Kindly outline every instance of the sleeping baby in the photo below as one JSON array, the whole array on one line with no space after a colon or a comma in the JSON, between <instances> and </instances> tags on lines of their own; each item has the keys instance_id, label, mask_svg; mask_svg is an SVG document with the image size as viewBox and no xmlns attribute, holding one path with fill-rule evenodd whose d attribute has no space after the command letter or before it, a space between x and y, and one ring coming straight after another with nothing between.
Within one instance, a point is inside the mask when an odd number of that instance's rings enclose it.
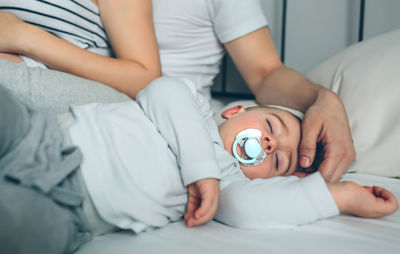
<instances>
[{"instance_id":1,"label":"sleeping baby","mask_svg":"<svg viewBox=\"0 0 400 254\"><path fill-rule=\"evenodd\" d=\"M281 109L260 106L248 108L239 105L228 109L221 114L225 121L217 127L207 100L197 92L195 86L188 80L163 77L153 81L137 95L136 100L109 104L95 103L71 107L71 114L65 115L59 123L52 117L19 101L11 92L0 86L0 193L0 215L2 219L0 230L0 246L2 253L29 253L34 247L37 253L69 253L75 251L94 235L122 229L137 233L164 226L183 217L188 226L197 226L213 219L236 228L257 229L289 228L338 215L341 211L365 217L377 217L393 213L397 208L397 200L390 192L378 187L362 187L352 182L326 183L318 172L300 178L293 175L298 168L298 148L300 137L300 122L295 116Z\"/></svg>"}]
</instances>

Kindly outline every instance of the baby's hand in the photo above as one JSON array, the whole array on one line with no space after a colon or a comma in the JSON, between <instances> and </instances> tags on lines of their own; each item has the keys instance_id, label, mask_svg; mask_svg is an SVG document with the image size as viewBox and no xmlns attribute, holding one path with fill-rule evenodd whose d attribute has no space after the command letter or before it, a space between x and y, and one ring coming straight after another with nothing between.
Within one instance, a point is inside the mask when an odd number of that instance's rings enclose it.
<instances>
[{"instance_id":1,"label":"baby's hand","mask_svg":"<svg viewBox=\"0 0 400 254\"><path fill-rule=\"evenodd\" d=\"M186 225L190 227L197 226L208 222L213 219L217 211L220 193L219 181L214 178L206 178L193 183L188 186L188 200L187 211L184 217Z\"/></svg>"},{"instance_id":2,"label":"baby's hand","mask_svg":"<svg viewBox=\"0 0 400 254\"><path fill-rule=\"evenodd\" d=\"M330 186L328 185L336 201L341 212L347 212L362 217L373 218L391 214L395 212L398 208L398 202L393 194L383 188L375 186L372 187L368 186L361 186L352 182L342 182Z\"/></svg>"}]
</instances>

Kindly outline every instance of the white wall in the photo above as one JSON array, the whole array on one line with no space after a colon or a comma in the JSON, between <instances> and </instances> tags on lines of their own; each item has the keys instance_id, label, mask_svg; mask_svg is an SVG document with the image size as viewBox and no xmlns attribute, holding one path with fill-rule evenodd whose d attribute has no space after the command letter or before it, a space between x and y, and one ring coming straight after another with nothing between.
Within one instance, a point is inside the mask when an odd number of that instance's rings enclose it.
<instances>
[{"instance_id":1,"label":"white wall","mask_svg":"<svg viewBox=\"0 0 400 254\"><path fill-rule=\"evenodd\" d=\"M315 66L331 56L354 43L358 42L358 38L361 0L287 0L287 9L285 51L284 61L287 66L305 74ZM400 0L365 0L364 40L380 34L396 29L400 28ZM281 52L282 15L283 0L261 0L263 10L268 20L270 28L279 56ZM220 90L222 86L222 81L225 81L229 92L249 93L246 85L235 68L233 63L229 57L226 60L224 78L220 77L216 80L217 86L213 89Z\"/></svg>"},{"instance_id":2,"label":"white wall","mask_svg":"<svg viewBox=\"0 0 400 254\"><path fill-rule=\"evenodd\" d=\"M366 0L366 7L365 14L366 18L365 21L365 34L364 39L370 38L380 34L400 28L400 0Z\"/></svg>"},{"instance_id":3,"label":"white wall","mask_svg":"<svg viewBox=\"0 0 400 254\"><path fill-rule=\"evenodd\" d=\"M356 13L354 10L354 4L359 2L358 0L354 1L342 0L288 0L287 13L286 50L285 62L288 66L304 74L319 63L356 41L356 33L351 34L350 31L355 32L353 28L358 25L358 7Z\"/></svg>"}]
</instances>

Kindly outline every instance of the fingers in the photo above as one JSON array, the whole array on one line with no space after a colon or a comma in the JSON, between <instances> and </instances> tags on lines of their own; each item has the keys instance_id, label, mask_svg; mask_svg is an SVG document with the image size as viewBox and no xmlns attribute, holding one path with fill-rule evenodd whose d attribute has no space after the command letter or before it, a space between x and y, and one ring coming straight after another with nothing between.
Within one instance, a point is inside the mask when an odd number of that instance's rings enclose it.
<instances>
[{"instance_id":1,"label":"fingers","mask_svg":"<svg viewBox=\"0 0 400 254\"><path fill-rule=\"evenodd\" d=\"M332 138L329 134L322 137L323 155L323 160L319 166L318 170L327 182L337 182L341 177L346 172L349 167L351 163L355 158L355 152L352 142L348 145L342 145L346 143L345 141L340 141L336 138Z\"/></svg>"},{"instance_id":2,"label":"fingers","mask_svg":"<svg viewBox=\"0 0 400 254\"><path fill-rule=\"evenodd\" d=\"M219 184L217 179L203 179L193 184L188 188L189 196L187 211L185 215L185 222L187 226L191 227L200 225L205 223L213 219L217 211L220 191L219 188Z\"/></svg>"},{"instance_id":3,"label":"fingers","mask_svg":"<svg viewBox=\"0 0 400 254\"><path fill-rule=\"evenodd\" d=\"M318 135L320 134L321 129L320 125L316 125L312 121L305 117L302 123L302 137L300 145L300 166L303 168L309 168L314 160Z\"/></svg>"},{"instance_id":4,"label":"fingers","mask_svg":"<svg viewBox=\"0 0 400 254\"><path fill-rule=\"evenodd\" d=\"M391 214L397 210L398 208L398 202L396 198L392 193L385 189L381 187L375 186L369 187L371 186L362 186L366 189L376 198L373 205L370 206L376 208L372 209L371 207L371 210L367 217L378 217Z\"/></svg>"},{"instance_id":5,"label":"fingers","mask_svg":"<svg viewBox=\"0 0 400 254\"><path fill-rule=\"evenodd\" d=\"M325 154L324 159L321 164L319 168L319 171L327 183L328 182L336 182L341 178L342 174L346 171L347 167L345 162L342 160L338 159L338 155L334 154L336 153L331 151L334 149L328 149L331 147L327 147L326 156Z\"/></svg>"},{"instance_id":6,"label":"fingers","mask_svg":"<svg viewBox=\"0 0 400 254\"><path fill-rule=\"evenodd\" d=\"M213 219L217 210L217 203L215 199L213 198L208 198L210 199L206 199L202 202L200 207L194 212L194 216L190 217L186 221L187 226L191 227L200 225L205 223L208 222Z\"/></svg>"},{"instance_id":7,"label":"fingers","mask_svg":"<svg viewBox=\"0 0 400 254\"><path fill-rule=\"evenodd\" d=\"M353 141L351 137L351 132L344 106L335 93L324 91L319 94L317 99L311 107L306 112L302 124L302 140L300 144L300 166L304 168L308 168L316 158L321 157L316 154L317 143L320 142L323 146L323 160L319 168L322 175L327 182L334 182L339 180L341 175L345 173L351 163L355 158L355 153Z\"/></svg>"},{"instance_id":8,"label":"fingers","mask_svg":"<svg viewBox=\"0 0 400 254\"><path fill-rule=\"evenodd\" d=\"M195 212L198 208L200 203L200 199L198 199L194 197L189 196L189 198L187 208L187 213L186 211L184 218L187 225L189 219L194 217L194 214Z\"/></svg>"},{"instance_id":9,"label":"fingers","mask_svg":"<svg viewBox=\"0 0 400 254\"><path fill-rule=\"evenodd\" d=\"M377 197L381 198L386 202L393 204L395 208L396 211L398 207L398 202L396 198L392 193L385 189L381 187L375 186L372 187L373 194Z\"/></svg>"},{"instance_id":10,"label":"fingers","mask_svg":"<svg viewBox=\"0 0 400 254\"><path fill-rule=\"evenodd\" d=\"M382 199L387 200L391 199L392 196L390 192L381 187L376 186L372 186L374 187L371 187L372 191L373 194L377 197L384 198Z\"/></svg>"}]
</instances>

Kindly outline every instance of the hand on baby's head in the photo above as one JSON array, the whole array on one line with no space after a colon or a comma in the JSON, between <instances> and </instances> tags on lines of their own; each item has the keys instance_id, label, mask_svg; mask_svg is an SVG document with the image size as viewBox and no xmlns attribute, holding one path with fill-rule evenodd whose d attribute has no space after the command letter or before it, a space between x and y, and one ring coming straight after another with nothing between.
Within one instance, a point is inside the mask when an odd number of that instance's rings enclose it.
<instances>
[{"instance_id":1,"label":"hand on baby's head","mask_svg":"<svg viewBox=\"0 0 400 254\"><path fill-rule=\"evenodd\" d=\"M219 125L219 131L226 150L236 157L247 159L243 161L238 159L242 170L247 177L251 179L260 178L268 178L276 176L283 176L292 175L298 167L298 148L300 140L300 130L301 126L298 118L292 114L286 111L281 109L263 106L250 107L246 109L240 105L228 109L223 112L222 117L227 120ZM254 141L258 142L262 152L253 154L246 154L246 141L251 141L255 148ZM257 130L252 133L259 133L252 138L252 135L245 137L237 142L238 134L248 129ZM262 158L263 151L267 157ZM256 158L255 161L249 159ZM249 149L253 152L255 150Z\"/></svg>"},{"instance_id":2,"label":"hand on baby's head","mask_svg":"<svg viewBox=\"0 0 400 254\"><path fill-rule=\"evenodd\" d=\"M312 164L309 168L300 168L293 174L299 177L304 177L310 174L317 172L321 163L323 159L324 152L323 150L323 146L320 142L318 143L317 143L315 156L314 160Z\"/></svg>"}]
</instances>

